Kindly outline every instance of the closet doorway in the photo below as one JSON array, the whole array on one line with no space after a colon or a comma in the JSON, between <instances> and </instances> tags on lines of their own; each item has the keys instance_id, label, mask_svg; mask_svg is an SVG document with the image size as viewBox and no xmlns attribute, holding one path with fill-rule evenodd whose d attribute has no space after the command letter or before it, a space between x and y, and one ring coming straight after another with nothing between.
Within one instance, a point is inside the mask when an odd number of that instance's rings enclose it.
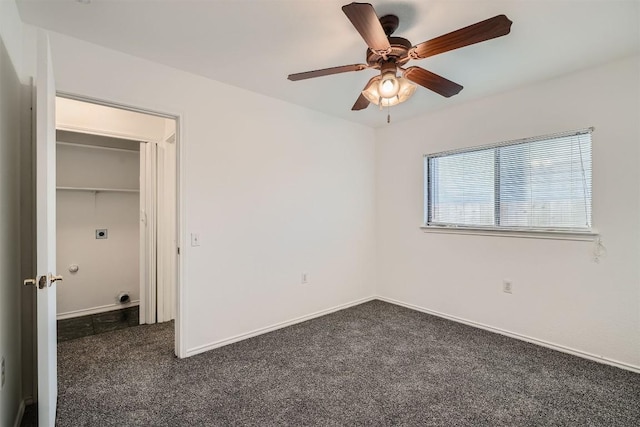
<instances>
[{"instance_id":1,"label":"closet doorway","mask_svg":"<svg viewBox=\"0 0 640 427\"><path fill-rule=\"evenodd\" d=\"M166 322L175 319L178 276L177 119L169 117L61 95L56 98L57 226L57 270L66 277L57 294L58 340L65 340L140 324Z\"/></svg>"}]
</instances>

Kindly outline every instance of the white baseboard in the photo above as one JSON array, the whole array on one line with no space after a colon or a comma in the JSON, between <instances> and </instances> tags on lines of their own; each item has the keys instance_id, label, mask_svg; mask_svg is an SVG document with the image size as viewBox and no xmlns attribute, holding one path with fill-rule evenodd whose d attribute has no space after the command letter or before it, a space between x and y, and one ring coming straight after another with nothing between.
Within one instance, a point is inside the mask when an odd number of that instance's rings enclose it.
<instances>
[{"instance_id":1,"label":"white baseboard","mask_svg":"<svg viewBox=\"0 0 640 427\"><path fill-rule=\"evenodd\" d=\"M602 356L596 355L586 352L524 335L476 322L432 310L387 297L378 296L372 299L377 299L386 302L421 312L433 315L450 320L496 333L523 341L538 345L558 351L601 363L609 365L640 374L640 366L631 365Z\"/></svg>"},{"instance_id":2,"label":"white baseboard","mask_svg":"<svg viewBox=\"0 0 640 427\"><path fill-rule=\"evenodd\" d=\"M15 427L20 427L26 406L26 399L22 399L20 403L13 425Z\"/></svg>"},{"instance_id":3,"label":"white baseboard","mask_svg":"<svg viewBox=\"0 0 640 427\"><path fill-rule=\"evenodd\" d=\"M120 304L116 303L112 304L94 307L72 311L57 314L56 318L59 320L72 318L101 313L140 305L139 304L139 300L134 300L129 303L125 304Z\"/></svg>"},{"instance_id":4,"label":"white baseboard","mask_svg":"<svg viewBox=\"0 0 640 427\"><path fill-rule=\"evenodd\" d=\"M249 332L211 343L191 348L186 351L186 357L188 357L224 346L269 332L309 320L354 306L376 299L376 297L371 296L315 312L311 314L299 317L262 328L257 329Z\"/></svg>"},{"instance_id":5,"label":"white baseboard","mask_svg":"<svg viewBox=\"0 0 640 427\"><path fill-rule=\"evenodd\" d=\"M390 298L379 296L373 296L364 298L310 314L238 335L222 340L189 349L185 352L187 357L191 356L221 347L266 333L338 311L376 299L417 311L436 316L509 337L579 357L637 373L640 373L640 367L615 360L539 339L458 317Z\"/></svg>"}]
</instances>

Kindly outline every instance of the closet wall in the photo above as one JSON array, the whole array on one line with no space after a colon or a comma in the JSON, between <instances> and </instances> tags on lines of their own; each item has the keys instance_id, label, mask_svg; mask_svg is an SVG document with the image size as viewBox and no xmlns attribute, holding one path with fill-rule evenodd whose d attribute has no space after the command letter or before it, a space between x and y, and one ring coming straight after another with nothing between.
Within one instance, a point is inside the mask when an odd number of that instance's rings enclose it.
<instances>
[{"instance_id":1,"label":"closet wall","mask_svg":"<svg viewBox=\"0 0 640 427\"><path fill-rule=\"evenodd\" d=\"M139 143L84 134L58 131L57 153L57 269L65 278L63 285L58 287L58 318L74 317L125 307L117 301L120 292L128 292L132 305L138 302L140 293L139 270ZM97 238L97 230L107 229L105 238ZM75 265L78 272L73 272Z\"/></svg>"},{"instance_id":2,"label":"closet wall","mask_svg":"<svg viewBox=\"0 0 640 427\"><path fill-rule=\"evenodd\" d=\"M161 146L166 145L167 138L175 134L175 121L161 117L62 97L56 97L56 124L58 141L57 158L57 270L65 277L64 284L58 287L57 310L59 319L86 315L125 307L117 299L122 292L127 292L131 301L128 306L138 304L143 290L156 294L151 282L141 290L140 259L140 227L150 227L140 222L140 142ZM175 177L162 182L161 193L165 193L175 187ZM106 229L106 239L96 239L96 230ZM164 286L171 291L175 288L175 277ZM175 255L175 241L170 248ZM77 264L77 273L72 271ZM170 207L175 210L175 203Z\"/></svg>"}]
</instances>

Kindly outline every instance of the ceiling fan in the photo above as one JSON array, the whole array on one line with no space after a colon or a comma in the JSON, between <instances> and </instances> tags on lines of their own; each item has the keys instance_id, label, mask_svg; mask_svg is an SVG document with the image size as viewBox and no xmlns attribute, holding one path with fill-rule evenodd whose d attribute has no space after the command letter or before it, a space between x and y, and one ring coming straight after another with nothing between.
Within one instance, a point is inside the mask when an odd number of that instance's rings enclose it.
<instances>
[{"instance_id":1,"label":"ceiling fan","mask_svg":"<svg viewBox=\"0 0 640 427\"><path fill-rule=\"evenodd\" d=\"M353 64L293 74L288 76L288 80L295 81L347 72L369 69L380 70L380 74L370 79L353 106L354 111L367 108L370 103L387 107L392 106L409 99L414 92L417 84L446 97L450 97L460 92L463 86L417 66L403 67L408 61L421 59L509 34L512 22L504 15L499 15L413 46L411 42L404 38L391 36L398 27L400 19L394 15L385 15L379 19L371 3L354 3L342 7L343 11L367 44L366 64ZM401 77L396 74L401 71Z\"/></svg>"}]
</instances>

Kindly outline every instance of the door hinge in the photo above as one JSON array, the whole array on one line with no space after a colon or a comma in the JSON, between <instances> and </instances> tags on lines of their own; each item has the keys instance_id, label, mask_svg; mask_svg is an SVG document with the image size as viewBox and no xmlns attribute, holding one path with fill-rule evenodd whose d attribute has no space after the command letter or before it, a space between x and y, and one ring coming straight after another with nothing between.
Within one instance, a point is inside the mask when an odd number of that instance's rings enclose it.
<instances>
[{"instance_id":1,"label":"door hinge","mask_svg":"<svg viewBox=\"0 0 640 427\"><path fill-rule=\"evenodd\" d=\"M177 254L180 255L180 247L177 247Z\"/></svg>"}]
</instances>

